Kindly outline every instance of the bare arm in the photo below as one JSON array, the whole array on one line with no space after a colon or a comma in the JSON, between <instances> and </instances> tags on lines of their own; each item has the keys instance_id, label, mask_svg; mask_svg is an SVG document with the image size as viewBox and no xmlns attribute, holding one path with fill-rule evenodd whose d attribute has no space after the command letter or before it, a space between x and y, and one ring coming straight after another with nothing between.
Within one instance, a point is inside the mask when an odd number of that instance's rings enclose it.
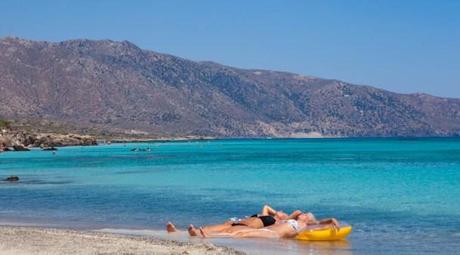
<instances>
[{"instance_id":1,"label":"bare arm","mask_svg":"<svg viewBox=\"0 0 460 255\"><path fill-rule=\"evenodd\" d=\"M328 219L324 219L319 221L318 224L330 224L334 226L334 227L338 229L339 228L340 228L339 222L334 218L330 218Z\"/></svg>"},{"instance_id":2,"label":"bare arm","mask_svg":"<svg viewBox=\"0 0 460 255\"><path fill-rule=\"evenodd\" d=\"M272 216L276 214L277 211L272 208L268 205L264 205L264 208L263 206L261 214L264 215L272 215Z\"/></svg>"},{"instance_id":3,"label":"bare arm","mask_svg":"<svg viewBox=\"0 0 460 255\"><path fill-rule=\"evenodd\" d=\"M297 220L298 216L302 214L303 213L299 210L297 210L293 212L288 216L288 219L293 219Z\"/></svg>"}]
</instances>

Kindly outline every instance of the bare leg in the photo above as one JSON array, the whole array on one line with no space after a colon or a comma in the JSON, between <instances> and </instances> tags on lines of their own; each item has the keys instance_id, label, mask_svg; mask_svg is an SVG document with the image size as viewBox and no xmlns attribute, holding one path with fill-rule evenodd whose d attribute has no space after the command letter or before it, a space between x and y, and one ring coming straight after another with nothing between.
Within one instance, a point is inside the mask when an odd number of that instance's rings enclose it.
<instances>
[{"instance_id":1,"label":"bare leg","mask_svg":"<svg viewBox=\"0 0 460 255\"><path fill-rule=\"evenodd\" d=\"M270 238L268 239L280 238L280 236L275 232L262 229L252 229L254 230L250 230L240 231L235 233L234 237L239 238Z\"/></svg>"},{"instance_id":2,"label":"bare leg","mask_svg":"<svg viewBox=\"0 0 460 255\"><path fill-rule=\"evenodd\" d=\"M237 226L239 227L234 227L229 230L225 232L208 232L204 229L200 227L200 232L201 236L205 238L220 237L244 238L278 238L280 237L276 232L265 229L255 229L247 227L241 226Z\"/></svg>"},{"instance_id":3,"label":"bare leg","mask_svg":"<svg viewBox=\"0 0 460 255\"><path fill-rule=\"evenodd\" d=\"M168 222L166 226L166 229L168 233L176 232L177 230L174 224L170 222Z\"/></svg>"},{"instance_id":4,"label":"bare leg","mask_svg":"<svg viewBox=\"0 0 460 255\"><path fill-rule=\"evenodd\" d=\"M232 223L234 222L228 221L223 224L207 226L203 227L204 230L208 232L224 232L232 228ZM175 226L172 222L168 222L167 226L166 224L166 229L168 233L177 232L177 228ZM191 224L188 228L188 232L190 236L197 236L198 234L198 230Z\"/></svg>"},{"instance_id":5,"label":"bare leg","mask_svg":"<svg viewBox=\"0 0 460 255\"><path fill-rule=\"evenodd\" d=\"M199 229L201 237L205 238L220 237L231 237L235 234L234 233L228 232L208 232L203 228L201 228Z\"/></svg>"},{"instance_id":6,"label":"bare leg","mask_svg":"<svg viewBox=\"0 0 460 255\"><path fill-rule=\"evenodd\" d=\"M232 221L228 221L222 224L207 226L201 227L207 232L223 232L227 230L232 227Z\"/></svg>"},{"instance_id":7,"label":"bare leg","mask_svg":"<svg viewBox=\"0 0 460 255\"><path fill-rule=\"evenodd\" d=\"M207 231L206 227L202 229L209 235L211 234L217 236L232 236L236 233L240 231L250 230L255 229L247 226L238 225L236 226L231 226L223 231L217 232L216 231L212 232Z\"/></svg>"}]
</instances>

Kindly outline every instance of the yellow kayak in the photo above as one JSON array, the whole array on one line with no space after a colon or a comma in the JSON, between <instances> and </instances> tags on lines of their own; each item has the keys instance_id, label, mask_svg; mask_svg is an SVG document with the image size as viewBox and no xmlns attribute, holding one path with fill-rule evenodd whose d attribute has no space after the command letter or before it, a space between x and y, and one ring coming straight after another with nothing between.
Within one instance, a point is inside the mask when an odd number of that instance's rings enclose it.
<instances>
[{"instance_id":1,"label":"yellow kayak","mask_svg":"<svg viewBox=\"0 0 460 255\"><path fill-rule=\"evenodd\" d=\"M348 225L340 227L341 228L337 230L330 226L320 226L316 228L310 228L299 233L299 234L294 238L298 240L315 241L329 241L344 240L352 231L352 227L349 225Z\"/></svg>"}]
</instances>

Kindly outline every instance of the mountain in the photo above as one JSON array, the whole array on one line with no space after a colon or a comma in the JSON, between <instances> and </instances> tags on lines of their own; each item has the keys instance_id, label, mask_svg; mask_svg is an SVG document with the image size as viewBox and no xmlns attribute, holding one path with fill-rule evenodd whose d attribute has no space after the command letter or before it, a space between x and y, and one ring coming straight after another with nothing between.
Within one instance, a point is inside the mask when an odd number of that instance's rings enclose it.
<instances>
[{"instance_id":1,"label":"mountain","mask_svg":"<svg viewBox=\"0 0 460 255\"><path fill-rule=\"evenodd\" d=\"M72 40L55 43L14 38L0 39L0 117L10 119L55 120L82 126L98 126L131 132L167 135L202 135L224 137L256 137L263 136L286 137L299 137L315 135L330 136L441 136L460 135L460 99L441 98L423 94L399 94L367 86L359 86L336 80L324 79L277 71L239 69L210 62L196 62L173 56L141 49L129 42L81 40Z\"/></svg>"}]
</instances>

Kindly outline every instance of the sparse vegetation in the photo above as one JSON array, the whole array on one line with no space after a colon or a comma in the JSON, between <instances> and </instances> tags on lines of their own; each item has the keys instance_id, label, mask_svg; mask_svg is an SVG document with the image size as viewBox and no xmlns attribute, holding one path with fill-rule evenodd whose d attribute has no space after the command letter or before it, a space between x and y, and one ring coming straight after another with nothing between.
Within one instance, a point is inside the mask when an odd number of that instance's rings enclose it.
<instances>
[{"instance_id":1,"label":"sparse vegetation","mask_svg":"<svg viewBox=\"0 0 460 255\"><path fill-rule=\"evenodd\" d=\"M9 128L11 126L11 122L7 120L1 119L0 120L0 128Z\"/></svg>"}]
</instances>

